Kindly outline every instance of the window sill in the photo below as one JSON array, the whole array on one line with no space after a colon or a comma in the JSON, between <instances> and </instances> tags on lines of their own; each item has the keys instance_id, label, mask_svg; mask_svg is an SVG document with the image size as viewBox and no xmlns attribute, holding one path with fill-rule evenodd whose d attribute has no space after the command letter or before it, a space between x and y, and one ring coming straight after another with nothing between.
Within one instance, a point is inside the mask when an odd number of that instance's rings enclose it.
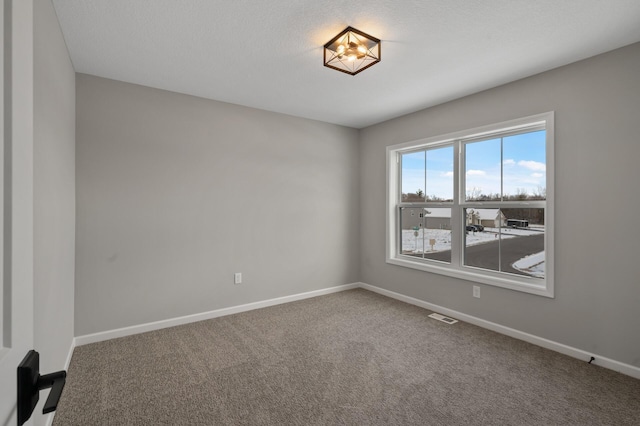
<instances>
[{"instance_id":1,"label":"window sill","mask_svg":"<svg viewBox=\"0 0 640 426\"><path fill-rule=\"evenodd\" d=\"M457 268L450 264L440 264L410 259L404 256L398 256L387 258L386 262L395 265L465 280L513 290L536 295L550 298L554 298L553 288L546 279L544 280L522 277L522 279L491 275L491 272L485 271L481 273L475 272L473 268L469 267Z\"/></svg>"}]
</instances>

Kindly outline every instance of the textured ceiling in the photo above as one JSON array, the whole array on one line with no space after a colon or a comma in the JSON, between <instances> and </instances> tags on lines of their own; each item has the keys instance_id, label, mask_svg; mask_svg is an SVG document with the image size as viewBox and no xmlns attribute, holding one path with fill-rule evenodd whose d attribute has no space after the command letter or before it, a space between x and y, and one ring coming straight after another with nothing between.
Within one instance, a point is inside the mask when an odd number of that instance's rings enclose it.
<instances>
[{"instance_id":1,"label":"textured ceiling","mask_svg":"<svg viewBox=\"0 0 640 426\"><path fill-rule=\"evenodd\" d=\"M53 0L75 70L79 72L267 110L359 128L528 76L623 46L640 41L640 0L350 0ZM347 75L322 66L322 45L349 25L382 39L382 62L355 76Z\"/></svg>"}]
</instances>

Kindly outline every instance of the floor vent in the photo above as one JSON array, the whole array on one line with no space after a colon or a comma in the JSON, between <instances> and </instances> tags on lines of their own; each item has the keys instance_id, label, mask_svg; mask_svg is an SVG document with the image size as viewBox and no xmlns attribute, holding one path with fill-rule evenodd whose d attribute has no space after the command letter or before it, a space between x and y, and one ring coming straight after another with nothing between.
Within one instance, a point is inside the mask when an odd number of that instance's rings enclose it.
<instances>
[{"instance_id":1,"label":"floor vent","mask_svg":"<svg viewBox=\"0 0 640 426\"><path fill-rule=\"evenodd\" d=\"M457 320L437 313L433 313L429 315L427 315L431 318L444 322L448 324L453 324L459 321Z\"/></svg>"}]
</instances>

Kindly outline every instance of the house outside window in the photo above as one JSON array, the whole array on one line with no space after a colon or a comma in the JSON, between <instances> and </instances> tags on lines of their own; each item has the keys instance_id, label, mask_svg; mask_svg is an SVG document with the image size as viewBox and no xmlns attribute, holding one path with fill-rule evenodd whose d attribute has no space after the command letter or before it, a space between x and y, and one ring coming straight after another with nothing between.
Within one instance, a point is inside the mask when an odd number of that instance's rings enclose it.
<instances>
[{"instance_id":1,"label":"house outside window","mask_svg":"<svg viewBox=\"0 0 640 426\"><path fill-rule=\"evenodd\" d=\"M554 116L551 112L538 115L388 147L387 152L388 191L387 220L387 262L393 264L549 297L553 297L553 173Z\"/></svg>"}]
</instances>

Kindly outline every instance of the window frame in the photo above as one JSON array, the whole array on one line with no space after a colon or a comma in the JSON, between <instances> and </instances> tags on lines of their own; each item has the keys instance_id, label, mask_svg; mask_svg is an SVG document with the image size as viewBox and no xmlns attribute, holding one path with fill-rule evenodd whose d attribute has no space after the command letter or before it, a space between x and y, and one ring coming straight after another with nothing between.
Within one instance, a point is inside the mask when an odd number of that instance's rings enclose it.
<instances>
[{"instance_id":1,"label":"window frame","mask_svg":"<svg viewBox=\"0 0 640 426\"><path fill-rule=\"evenodd\" d=\"M465 280L552 298L554 297L554 144L554 111L543 113L516 119L389 146L386 149L386 206L386 263L453 277ZM542 125L546 132L546 200L508 201L466 201L464 168L465 162L463 144L493 136L499 136L522 132L528 129L534 131ZM508 207L531 208L544 208L545 224L545 275L543 279L512 274L467 266L463 264L464 235L464 224L463 211L467 208L508 208ZM401 154L434 148L443 146L454 146L453 169L454 176L453 201L402 202ZM416 258L401 254L400 207L451 207L451 262L447 263L428 259Z\"/></svg>"}]
</instances>

